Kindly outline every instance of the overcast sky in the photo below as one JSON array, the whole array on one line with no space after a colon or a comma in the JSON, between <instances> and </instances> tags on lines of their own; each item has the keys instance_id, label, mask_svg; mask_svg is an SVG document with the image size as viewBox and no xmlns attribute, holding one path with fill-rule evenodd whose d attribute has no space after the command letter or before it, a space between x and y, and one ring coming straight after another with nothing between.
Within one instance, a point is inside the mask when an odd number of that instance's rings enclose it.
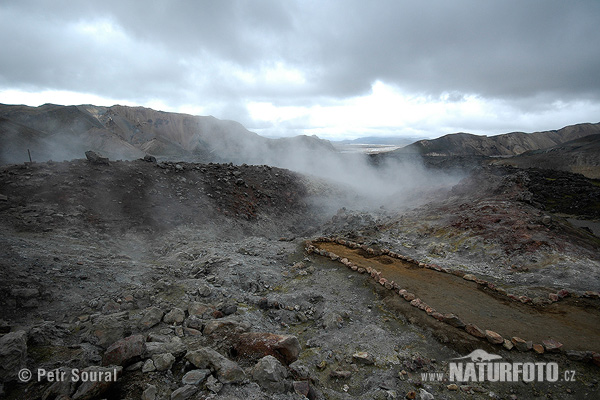
<instances>
[{"instance_id":1,"label":"overcast sky","mask_svg":"<svg viewBox=\"0 0 600 400\"><path fill-rule=\"evenodd\" d=\"M379 136L435 137L459 131L483 134L554 129L579 122L600 122L600 1L518 0L312 1L227 1L114 0L90 1L1 0L0 5L0 103L38 105L48 102L59 104L135 105L239 121L251 130L267 136L316 135L328 139Z\"/></svg>"}]
</instances>

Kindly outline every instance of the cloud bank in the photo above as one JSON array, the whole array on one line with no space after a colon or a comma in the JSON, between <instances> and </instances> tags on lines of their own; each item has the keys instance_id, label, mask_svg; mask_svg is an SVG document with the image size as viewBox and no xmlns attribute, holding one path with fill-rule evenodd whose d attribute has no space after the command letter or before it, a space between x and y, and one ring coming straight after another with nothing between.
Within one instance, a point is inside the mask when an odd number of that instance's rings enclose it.
<instances>
[{"instance_id":1,"label":"cloud bank","mask_svg":"<svg viewBox=\"0 0 600 400\"><path fill-rule=\"evenodd\" d=\"M600 38L600 2L592 0L573 2L549 0L486 2L474 0L413 2L409 1L232 1L91 1L87 2L10 0L0 3L0 33L5 37L0 75L0 102L65 103L72 99L97 99L109 105L115 102L236 120L255 131L272 136L314 134L329 138L380 135L435 136L458 131L493 134L514 130L545 130L579 122L597 122L600 112L600 52L596 51Z\"/></svg>"}]
</instances>

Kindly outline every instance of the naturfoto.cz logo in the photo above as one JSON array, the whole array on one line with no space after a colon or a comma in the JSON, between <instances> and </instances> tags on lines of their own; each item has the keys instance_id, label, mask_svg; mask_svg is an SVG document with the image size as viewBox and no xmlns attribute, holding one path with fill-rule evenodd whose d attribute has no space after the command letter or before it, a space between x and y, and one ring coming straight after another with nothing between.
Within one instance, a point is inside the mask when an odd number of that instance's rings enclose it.
<instances>
[{"instance_id":1,"label":"naturfoto.cz logo","mask_svg":"<svg viewBox=\"0 0 600 400\"><path fill-rule=\"evenodd\" d=\"M560 373L558 364L554 362L511 362L499 361L503 358L498 355L488 353L484 350L478 349L463 357L456 358L449 362L449 370L447 376L447 380L453 382L482 382L486 381L493 382L531 382L535 381L540 382L575 381L575 371L570 370ZM445 380L445 374L441 373L423 373L422 380L439 381Z\"/></svg>"}]
</instances>

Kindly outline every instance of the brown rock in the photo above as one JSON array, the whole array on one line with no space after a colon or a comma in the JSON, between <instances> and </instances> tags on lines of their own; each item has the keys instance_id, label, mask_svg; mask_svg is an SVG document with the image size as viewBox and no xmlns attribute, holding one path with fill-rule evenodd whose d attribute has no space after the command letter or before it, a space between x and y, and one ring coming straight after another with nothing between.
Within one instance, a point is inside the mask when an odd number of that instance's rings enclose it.
<instances>
[{"instance_id":1,"label":"brown rock","mask_svg":"<svg viewBox=\"0 0 600 400\"><path fill-rule=\"evenodd\" d=\"M239 335L234 342L234 348L239 356L251 358L261 358L267 355L272 355L284 364L288 365L293 362L296 361L301 350L300 344L296 336L288 335L282 335L260 332L247 332Z\"/></svg>"},{"instance_id":2,"label":"brown rock","mask_svg":"<svg viewBox=\"0 0 600 400\"><path fill-rule=\"evenodd\" d=\"M493 344L502 344L504 343L504 339L502 336L495 332L490 330L485 330L485 336L488 341L489 342Z\"/></svg>"},{"instance_id":3,"label":"brown rock","mask_svg":"<svg viewBox=\"0 0 600 400\"><path fill-rule=\"evenodd\" d=\"M454 384L449 384L447 387L447 389L453 391L457 391L459 389L458 385L453 383Z\"/></svg>"},{"instance_id":4,"label":"brown rock","mask_svg":"<svg viewBox=\"0 0 600 400\"><path fill-rule=\"evenodd\" d=\"M485 338L486 336L485 332L475 325L473 324L468 324L464 327L465 331L473 336L481 338Z\"/></svg>"},{"instance_id":5,"label":"brown rock","mask_svg":"<svg viewBox=\"0 0 600 400\"><path fill-rule=\"evenodd\" d=\"M548 296L550 301L551 300L553 302L557 302L559 299L558 295L554 293L550 293Z\"/></svg>"},{"instance_id":6,"label":"brown rock","mask_svg":"<svg viewBox=\"0 0 600 400\"><path fill-rule=\"evenodd\" d=\"M410 391L405 395L406 399L412 400L416 398L416 392L414 391Z\"/></svg>"},{"instance_id":7,"label":"brown rock","mask_svg":"<svg viewBox=\"0 0 600 400\"><path fill-rule=\"evenodd\" d=\"M444 317L443 322L444 322L452 326L459 328L463 328L466 326L464 322L457 316L455 314L449 313L450 314L445 314Z\"/></svg>"},{"instance_id":8,"label":"brown rock","mask_svg":"<svg viewBox=\"0 0 600 400\"><path fill-rule=\"evenodd\" d=\"M508 350L512 350L514 348L514 344L509 340L504 338L503 347Z\"/></svg>"},{"instance_id":9,"label":"brown rock","mask_svg":"<svg viewBox=\"0 0 600 400\"><path fill-rule=\"evenodd\" d=\"M139 334L137 335L133 335L118 341L109 346L103 357L102 364L105 365L124 365L142 355L146 349L144 336Z\"/></svg>"},{"instance_id":10,"label":"brown rock","mask_svg":"<svg viewBox=\"0 0 600 400\"><path fill-rule=\"evenodd\" d=\"M337 370L333 370L330 372L330 376L333 378L347 379L348 378L352 375L352 372L350 371L343 370L339 370L335 369Z\"/></svg>"},{"instance_id":11,"label":"brown rock","mask_svg":"<svg viewBox=\"0 0 600 400\"><path fill-rule=\"evenodd\" d=\"M544 347L547 352L558 352L563 345L563 344L557 341L552 339L547 339L549 340L543 340L542 343Z\"/></svg>"},{"instance_id":12,"label":"brown rock","mask_svg":"<svg viewBox=\"0 0 600 400\"><path fill-rule=\"evenodd\" d=\"M211 348L202 347L195 351L186 353L185 358L187 360L198 368L203 369L209 368L209 367L217 372L217 377L221 383L229 383L240 382L245 379L245 374L242 368L236 363L223 356Z\"/></svg>"},{"instance_id":13,"label":"brown rock","mask_svg":"<svg viewBox=\"0 0 600 400\"><path fill-rule=\"evenodd\" d=\"M407 301L411 301L415 299L417 297L412 293L408 292L402 296Z\"/></svg>"},{"instance_id":14,"label":"brown rock","mask_svg":"<svg viewBox=\"0 0 600 400\"><path fill-rule=\"evenodd\" d=\"M543 354L544 352L544 347L540 344L533 344L532 347L535 352L539 354Z\"/></svg>"},{"instance_id":15,"label":"brown rock","mask_svg":"<svg viewBox=\"0 0 600 400\"><path fill-rule=\"evenodd\" d=\"M352 358L355 362L366 365L371 365L375 363L375 360L373 356L366 352L357 352L352 355Z\"/></svg>"},{"instance_id":16,"label":"brown rock","mask_svg":"<svg viewBox=\"0 0 600 400\"><path fill-rule=\"evenodd\" d=\"M463 279L470 281L475 281L477 278L472 274L465 274L464 276L463 274Z\"/></svg>"},{"instance_id":17,"label":"brown rock","mask_svg":"<svg viewBox=\"0 0 600 400\"><path fill-rule=\"evenodd\" d=\"M522 352L530 350L532 347L532 342L530 341L526 341L523 339L519 337L512 337L511 340L517 350Z\"/></svg>"}]
</instances>

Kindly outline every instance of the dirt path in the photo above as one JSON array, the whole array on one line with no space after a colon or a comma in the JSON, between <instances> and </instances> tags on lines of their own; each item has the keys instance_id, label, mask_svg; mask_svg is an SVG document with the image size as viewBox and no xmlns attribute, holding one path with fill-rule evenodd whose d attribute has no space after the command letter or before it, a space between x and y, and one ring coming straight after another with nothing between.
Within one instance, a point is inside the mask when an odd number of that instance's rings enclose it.
<instances>
[{"instance_id":1,"label":"dirt path","mask_svg":"<svg viewBox=\"0 0 600 400\"><path fill-rule=\"evenodd\" d=\"M542 307L522 304L490 291L481 289L475 282L468 281L456 276L422 268L400 260L386 256L368 256L360 249L351 249L335 243L317 243L318 247L329 251L346 258L356 265L374 268L382 273L383 278L394 281L440 312L457 314L464 322L475 324L483 329L493 330L506 338L516 336L538 343L545 339L552 338L564 344L564 349L600 351L600 311L597 300L578 298L568 298L556 303Z\"/></svg>"}]
</instances>

